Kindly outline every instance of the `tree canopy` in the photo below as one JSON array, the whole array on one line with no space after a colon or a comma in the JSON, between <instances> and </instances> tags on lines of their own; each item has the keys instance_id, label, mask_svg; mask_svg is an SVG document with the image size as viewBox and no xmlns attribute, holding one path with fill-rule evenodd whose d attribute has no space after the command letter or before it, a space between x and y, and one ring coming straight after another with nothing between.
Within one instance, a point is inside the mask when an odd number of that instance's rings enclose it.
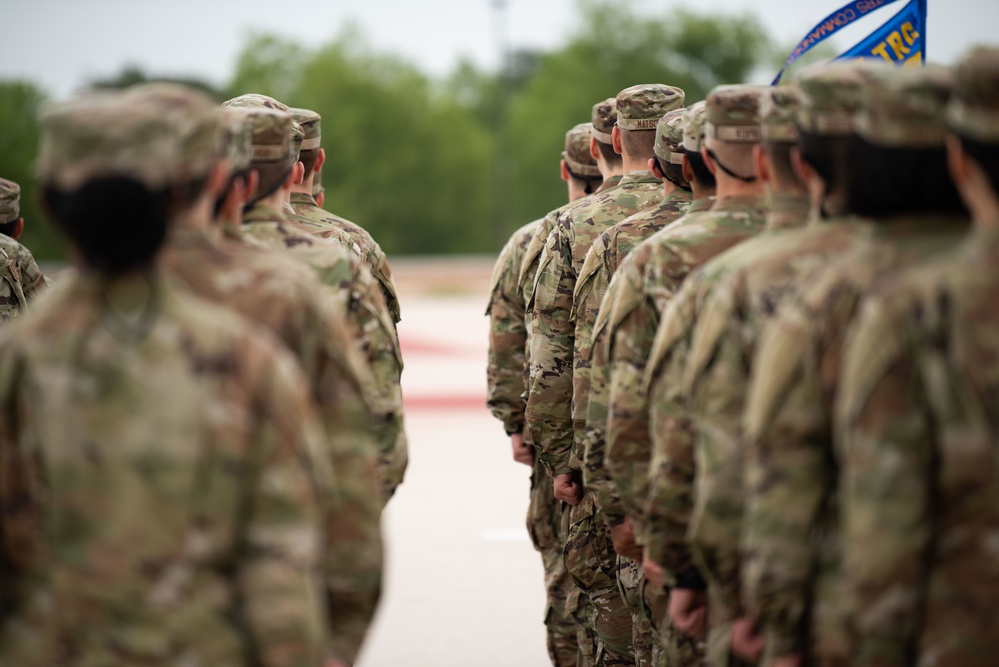
<instances>
[{"instance_id":1,"label":"tree canopy","mask_svg":"<svg viewBox=\"0 0 999 667\"><path fill-rule=\"evenodd\" d=\"M328 156L323 173L328 208L367 227L389 254L494 252L514 229L564 203L565 187L557 173L566 130L588 119L593 104L637 83L661 82L683 87L689 104L699 99L715 84L744 82L756 67L773 62L773 48L758 20L752 16L714 15L676 9L656 16L640 15L629 0L579 0L577 28L560 48L546 52L518 51L510 54L501 72L485 71L464 60L446 78L432 78L401 57L375 51L355 27L347 25L325 45L313 49L271 34L249 36L229 82L221 91L199 81L183 81L212 91L221 99L253 91L271 95L293 106L310 108L322 114L323 144ZM37 112L44 94L29 83L0 82L0 175L20 182L25 190L26 241L40 258L55 258L61 251L49 228L35 222L40 216L31 194L31 169L38 143ZM118 87L151 79L136 67L127 67L118 75L91 82L92 87Z\"/></svg>"}]
</instances>

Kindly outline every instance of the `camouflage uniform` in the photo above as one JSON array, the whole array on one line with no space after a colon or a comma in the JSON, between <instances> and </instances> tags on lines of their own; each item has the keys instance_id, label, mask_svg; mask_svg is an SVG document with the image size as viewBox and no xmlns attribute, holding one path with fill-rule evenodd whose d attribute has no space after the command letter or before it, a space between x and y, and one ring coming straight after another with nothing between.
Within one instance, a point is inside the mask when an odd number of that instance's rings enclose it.
<instances>
[{"instance_id":1,"label":"camouflage uniform","mask_svg":"<svg viewBox=\"0 0 999 667\"><path fill-rule=\"evenodd\" d=\"M0 322L14 318L27 307L27 302L45 290L46 282L30 251L11 237L0 233ZM0 178L0 224L13 223L20 219L20 187L17 183Z\"/></svg>"},{"instance_id":2,"label":"camouflage uniform","mask_svg":"<svg viewBox=\"0 0 999 667\"><path fill-rule=\"evenodd\" d=\"M326 238L338 236L344 234L359 247L361 255L372 274L378 280L394 322L398 323L401 318L399 302L390 267L383 251L368 231L356 224L324 210L318 206L312 194L304 192L291 192L290 201L294 214L289 216L290 221L301 223L304 229L318 236ZM302 150L318 150L321 144L321 118L319 114L308 109L290 108L290 113L303 129L303 136Z\"/></svg>"},{"instance_id":3,"label":"camouflage uniform","mask_svg":"<svg viewBox=\"0 0 999 667\"><path fill-rule=\"evenodd\" d=\"M727 661L727 622L743 616L739 594L739 542L742 508L742 460L739 425L757 331L772 313L775 304L798 280L847 243L854 229L850 225L829 223L805 225L810 210L807 195L773 191L766 232L744 242L712 259L687 280L671 303L658 330L649 365L675 385L658 387L654 411L669 418L658 420L671 440L656 449L649 472L656 495L652 501L658 506L677 506L690 493L693 504L686 536L699 570L711 586L712 624L709 661L713 664ZM761 106L763 139L775 145L795 142L798 91L793 85L769 89ZM655 478L669 469L668 455L694 463L695 483L668 488ZM689 426L689 433L683 433L680 424Z\"/></svg>"},{"instance_id":4,"label":"camouflage uniform","mask_svg":"<svg viewBox=\"0 0 999 667\"><path fill-rule=\"evenodd\" d=\"M588 252L576 284L573 303L575 326L572 411L576 447L575 456L583 464L595 451L602 467L603 449L602 427L598 440L589 439L594 430L587 427L587 418L591 391L600 391L591 389L591 365L593 361L593 326L598 315L600 304L612 276L622 260L638 243L684 215L690 203L690 192L672 184L675 189L665 196L662 204L631 216L600 235ZM653 619L649 618L648 607L659 607L658 600L642 601L643 579L638 565L619 555L623 560L622 591L632 611L636 665L652 664L655 646ZM682 155L682 132L678 125L687 110L677 109L667 113L659 121L654 149L658 157L671 163ZM606 524L620 523L622 517L611 517L601 508ZM584 482L590 471L583 465ZM601 369L597 368L594 377L599 377Z\"/></svg>"},{"instance_id":5,"label":"camouflage uniform","mask_svg":"<svg viewBox=\"0 0 999 667\"><path fill-rule=\"evenodd\" d=\"M975 218L978 225L959 250L926 267L903 273L865 302L848 338L835 417L837 454L842 470L843 583L849 606L853 665L991 665L999 653L999 629L993 609L999 588L993 546L999 518L995 487L996 402L994 396L997 373L994 340L999 259L999 243L994 220ZM999 144L999 49L982 47L971 51L955 68L955 89L948 108L949 128L963 139L994 148ZM980 165L995 184L995 164Z\"/></svg>"},{"instance_id":6,"label":"camouflage uniform","mask_svg":"<svg viewBox=\"0 0 999 667\"><path fill-rule=\"evenodd\" d=\"M838 475L832 444L832 411L839 384L839 367L846 330L865 291L887 273L924 260L954 245L965 227L959 219L932 214L880 219L862 234L855 235L848 248L793 295L785 298L774 318L763 330L752 367L767 370L751 377L743 424L746 437L746 496L743 547L748 559L743 579L748 610L765 625L768 653L776 656L797 652L820 664L849 664L849 644L842 618L837 497L835 491ZM863 137L897 147L919 145L935 137L943 147L942 112L950 87L949 75L933 67L922 70L867 72L857 130Z\"/></svg>"},{"instance_id":7,"label":"camouflage uniform","mask_svg":"<svg viewBox=\"0 0 999 667\"><path fill-rule=\"evenodd\" d=\"M580 465L569 463L574 446L571 406L574 325L571 319L573 290L586 253L598 234L639 210L658 204L662 199L661 182L646 170L628 173L617 186L594 195L563 213L542 252L533 296L530 372L531 381L526 413L527 424L542 462L552 475L579 473ZM585 494L580 503L573 508L565 551L566 566L577 585L588 594L597 614L594 628L603 643L604 665L634 663L631 617L617 589L617 565L608 533L589 494ZM618 127L628 131L651 131L663 114L682 105L683 93L677 89L659 84L634 86L617 95Z\"/></svg>"},{"instance_id":8,"label":"camouflage uniform","mask_svg":"<svg viewBox=\"0 0 999 667\"><path fill-rule=\"evenodd\" d=\"M330 656L352 661L360 641L330 626L330 614L351 601L338 597L337 536L329 524L338 501L327 445L297 363L270 335L234 314L180 293L152 270L115 277L80 274L46 296L3 332L0 358L0 552L5 617L0 661L25 667L62 664L224 665L315 666ZM135 108L121 96L104 93L50 107L43 118L42 178L69 193L98 176L124 174L154 189L164 188L179 170L174 136L161 118Z\"/></svg>"},{"instance_id":9,"label":"camouflage uniform","mask_svg":"<svg viewBox=\"0 0 999 667\"><path fill-rule=\"evenodd\" d=\"M399 383L402 367L402 358L394 323L384 301L380 287L357 255L338 243L289 228L285 211L257 201L244 212L243 223L239 230L225 229L230 238L263 248L275 250L309 266L330 289L350 322L355 339L361 341L361 352L374 379L377 398L374 406L378 428L378 440L381 451L380 463L384 476L386 501L402 481L408 461L408 449L403 422L401 389ZM252 127L255 163L267 160L263 155L278 161L291 159L287 150L291 116L286 112L245 105L247 122ZM239 104L227 104L227 108L240 108Z\"/></svg>"}]
</instances>

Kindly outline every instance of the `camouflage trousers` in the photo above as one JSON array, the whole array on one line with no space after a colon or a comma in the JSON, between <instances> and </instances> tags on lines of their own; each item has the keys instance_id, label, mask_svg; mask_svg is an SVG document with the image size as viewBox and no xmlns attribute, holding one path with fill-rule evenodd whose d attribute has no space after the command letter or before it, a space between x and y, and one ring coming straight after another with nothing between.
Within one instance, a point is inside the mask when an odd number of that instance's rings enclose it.
<instances>
[{"instance_id":1,"label":"camouflage trousers","mask_svg":"<svg viewBox=\"0 0 999 667\"><path fill-rule=\"evenodd\" d=\"M632 616L618 588L619 568L609 531L596 506L594 494L586 491L581 501L569 511L567 538L563 553L566 569L577 586L588 596L593 608L592 628L600 642L596 664L602 667L633 666L635 660L632 645Z\"/></svg>"},{"instance_id":2,"label":"camouflage trousers","mask_svg":"<svg viewBox=\"0 0 999 667\"><path fill-rule=\"evenodd\" d=\"M652 622L643 597L643 586L644 578L642 572L641 564L629 558L618 556L619 579L619 590L631 614L633 626L632 633L632 642L636 667L651 667L654 642Z\"/></svg>"},{"instance_id":3,"label":"camouflage trousers","mask_svg":"<svg viewBox=\"0 0 999 667\"><path fill-rule=\"evenodd\" d=\"M554 667L589 667L584 660L579 634L584 629L575 619L578 595L573 595L575 587L565 568L562 556L562 503L554 498L552 480L537 462L531 475L531 493L527 517L527 528L536 550L540 552L544 566L547 601L545 619L548 652ZM595 655L595 647L591 646L591 653Z\"/></svg>"}]
</instances>

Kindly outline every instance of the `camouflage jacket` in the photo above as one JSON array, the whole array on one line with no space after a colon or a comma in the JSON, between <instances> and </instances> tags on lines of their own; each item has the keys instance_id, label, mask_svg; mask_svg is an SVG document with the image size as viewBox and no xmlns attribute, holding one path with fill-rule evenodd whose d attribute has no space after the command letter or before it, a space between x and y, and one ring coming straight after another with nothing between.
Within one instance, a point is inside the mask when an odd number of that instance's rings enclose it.
<instances>
[{"instance_id":1,"label":"camouflage jacket","mask_svg":"<svg viewBox=\"0 0 999 667\"><path fill-rule=\"evenodd\" d=\"M600 233L634 213L659 203L663 198L661 182L648 171L638 171L625 175L618 185L591 196L562 213L546 244L539 262L532 303L530 354L530 384L525 418L540 459L550 473L555 475L568 473L575 469L570 464L574 443L571 408L574 325L571 319L572 301L576 280L588 250Z\"/></svg>"},{"instance_id":2,"label":"camouflage jacket","mask_svg":"<svg viewBox=\"0 0 999 667\"><path fill-rule=\"evenodd\" d=\"M711 210L675 227L661 231L633 252L626 263L633 257L641 272L622 267L617 276L625 283L618 291L607 322L608 412L604 465L621 498L624 509L633 519L637 541L652 547L650 531L654 522L646 518L645 509L648 492L647 472L652 452L650 433L649 404L643 378L658 322L667 305L690 272L715 255L761 230L764 226L766 213L764 199L756 197L730 197L717 200ZM682 571L672 562L667 569L674 574Z\"/></svg>"},{"instance_id":3,"label":"camouflage jacket","mask_svg":"<svg viewBox=\"0 0 999 667\"><path fill-rule=\"evenodd\" d=\"M317 665L326 654L352 660L360 638L335 637L330 620L347 601L335 596L344 563L331 558L340 539L329 523L337 510L335 479L322 430L297 363L270 334L229 311L184 294L158 279L121 279L111 286L87 274L70 278L2 333L0 360L0 525L6 626L0 656L2 663L27 667L65 664L69 655L76 664L213 665Z\"/></svg>"},{"instance_id":4,"label":"camouflage jacket","mask_svg":"<svg viewBox=\"0 0 999 667\"><path fill-rule=\"evenodd\" d=\"M587 401L587 417L581 455L582 460L585 486L594 491L605 518L612 526L625 520L626 513L615 485L604 466L609 396L610 371L608 361L608 322L621 289L628 286L630 282L617 279L612 275L594 322L591 349L591 385ZM695 222L699 214L706 212L714 203L713 196L691 201L686 214L669 225L670 234ZM619 266L630 267L625 271L634 272L639 265L642 272L648 259L648 248L644 248L637 263L626 259L630 253L620 257L612 270L615 275ZM614 253L609 256L608 266L615 262ZM652 234L650 239L666 231L661 230ZM635 248L643 248L644 242Z\"/></svg>"},{"instance_id":5,"label":"camouflage jacket","mask_svg":"<svg viewBox=\"0 0 999 667\"><path fill-rule=\"evenodd\" d=\"M30 251L11 237L0 234L0 322L17 317L26 307L29 301L43 292L46 287L46 282Z\"/></svg>"},{"instance_id":6,"label":"camouflage jacket","mask_svg":"<svg viewBox=\"0 0 999 667\"><path fill-rule=\"evenodd\" d=\"M366 362L375 383L378 401L374 407L382 454L381 463L386 485L386 497L390 496L401 482L408 463L408 447L404 428L400 380L402 368L402 356L395 327L380 288L362 261L352 252L334 240L320 238L289 229L284 212L257 204L246 212L239 236L252 242L285 254L309 266L329 289L350 322L355 339L361 341L361 356Z\"/></svg>"},{"instance_id":7,"label":"camouflage jacket","mask_svg":"<svg viewBox=\"0 0 999 667\"><path fill-rule=\"evenodd\" d=\"M611 278L623 259L637 244L684 215L690 204L690 192L678 189L666 196L660 205L642 211L625 219L597 237L585 258L574 291L572 317L575 321L572 414L575 444L575 457L580 464L584 458L587 413L591 388L591 374L593 331L600 305Z\"/></svg>"},{"instance_id":8,"label":"camouflage jacket","mask_svg":"<svg viewBox=\"0 0 999 667\"><path fill-rule=\"evenodd\" d=\"M999 594L994 547L999 521L995 449L998 404L995 399L999 370L995 348L996 300L999 296L999 237L993 230L976 230L960 250L927 267L905 273L865 302L847 343L835 421L838 458L842 470L843 581L852 628L853 665L983 665L992 664L999 653L999 620L991 611Z\"/></svg>"},{"instance_id":9,"label":"camouflage jacket","mask_svg":"<svg viewBox=\"0 0 999 667\"><path fill-rule=\"evenodd\" d=\"M848 648L840 610L837 499L834 490L838 476L832 446L831 414L837 393L843 340L863 294L880 278L892 271L920 262L954 245L968 226L957 220L930 218L879 221L863 234L855 234L853 244L798 291L783 299L777 314L763 330L752 365L759 371L751 377L743 421L746 443L746 498L743 532L743 595L746 607L765 629L768 643L779 654L806 650L802 644L803 628L811 637L812 649L819 655L842 657Z\"/></svg>"},{"instance_id":10,"label":"camouflage jacket","mask_svg":"<svg viewBox=\"0 0 999 667\"><path fill-rule=\"evenodd\" d=\"M390 267L384 252L368 231L358 225L319 207L311 194L292 192L290 204L294 212L289 218L309 227L311 233L324 238L335 236L340 232L345 233L359 247L361 255L372 274L380 284L384 297L395 323L399 322L401 318L400 306Z\"/></svg>"},{"instance_id":11,"label":"camouflage jacket","mask_svg":"<svg viewBox=\"0 0 999 667\"><path fill-rule=\"evenodd\" d=\"M537 220L518 229L511 237L499 255L493 270L491 291L486 313L490 320L489 347L487 369L487 404L493 415L502 422L506 433L510 435L524 431L525 361L527 339L525 303L518 282L526 250L544 220Z\"/></svg>"}]
</instances>

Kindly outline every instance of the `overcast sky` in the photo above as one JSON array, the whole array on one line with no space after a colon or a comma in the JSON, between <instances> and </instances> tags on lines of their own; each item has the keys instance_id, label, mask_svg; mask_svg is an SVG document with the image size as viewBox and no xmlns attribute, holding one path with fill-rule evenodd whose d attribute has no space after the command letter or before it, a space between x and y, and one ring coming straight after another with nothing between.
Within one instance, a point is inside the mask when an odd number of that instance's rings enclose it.
<instances>
[{"instance_id":1,"label":"overcast sky","mask_svg":"<svg viewBox=\"0 0 999 667\"><path fill-rule=\"evenodd\" d=\"M0 41L0 78L26 78L41 84L51 94L63 97L92 78L115 75L127 64L136 64L151 74L196 76L220 85L228 79L248 34L260 31L299 38L304 45L316 47L334 38L347 22L355 22L375 48L403 56L431 75L446 75L461 55L483 66L494 67L498 61L499 35L504 34L513 48L556 48L573 29L575 0L302 0L278 2L254 0L3 0L3 37ZM773 37L783 44L800 39L809 28L847 0L631 0L637 10L652 17L682 6L701 11L756 12ZM929 0L928 49L932 60L950 63L974 43L999 43L999 0ZM861 26L843 31L835 43L845 50L903 6L901 1L881 10ZM501 20L497 4L505 5Z\"/></svg>"}]
</instances>

